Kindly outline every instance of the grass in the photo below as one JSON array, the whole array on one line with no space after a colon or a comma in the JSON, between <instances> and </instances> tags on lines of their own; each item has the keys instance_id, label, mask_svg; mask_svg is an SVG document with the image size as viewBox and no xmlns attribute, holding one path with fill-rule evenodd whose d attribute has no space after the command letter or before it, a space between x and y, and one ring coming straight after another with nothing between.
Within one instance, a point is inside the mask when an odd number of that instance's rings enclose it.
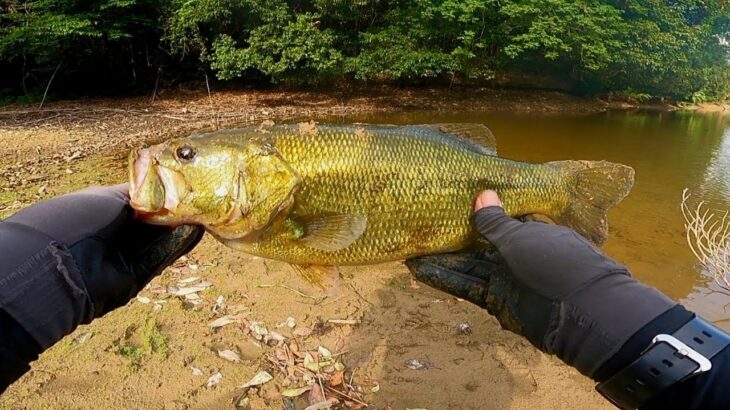
<instances>
[{"instance_id":1,"label":"grass","mask_svg":"<svg viewBox=\"0 0 730 410\"><path fill-rule=\"evenodd\" d=\"M167 359L170 353L168 344L170 339L161 332L157 321L153 318L148 318L141 328L129 328L124 338L117 346L116 353L126 358L129 362L129 366L134 370L138 370L144 363L152 357L156 356L163 360Z\"/></svg>"},{"instance_id":2,"label":"grass","mask_svg":"<svg viewBox=\"0 0 730 410\"><path fill-rule=\"evenodd\" d=\"M147 320L143 329L142 341L143 347L145 352L150 355L154 353L165 359L169 356L168 337L160 332L159 327L154 319Z\"/></svg>"}]
</instances>

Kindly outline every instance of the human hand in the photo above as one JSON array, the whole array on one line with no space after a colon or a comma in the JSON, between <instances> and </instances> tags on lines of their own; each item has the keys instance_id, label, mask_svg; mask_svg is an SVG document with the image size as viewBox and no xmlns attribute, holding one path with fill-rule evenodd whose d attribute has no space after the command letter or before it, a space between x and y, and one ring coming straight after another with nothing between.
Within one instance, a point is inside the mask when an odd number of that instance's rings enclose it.
<instances>
[{"instance_id":1,"label":"human hand","mask_svg":"<svg viewBox=\"0 0 730 410\"><path fill-rule=\"evenodd\" d=\"M435 255L409 259L406 264L417 279L429 285L470 301L484 308L498 319L502 327L525 337L535 346L548 353L552 353L590 377L615 353L627 339L646 324L676 304L657 290L643 285L631 278L628 270L611 259L568 228L537 222L523 222L505 215L495 191L485 191L477 197L473 225L496 249L467 254Z\"/></svg>"},{"instance_id":2,"label":"human hand","mask_svg":"<svg viewBox=\"0 0 730 410\"><path fill-rule=\"evenodd\" d=\"M95 187L82 190L41 202L23 210L8 218L4 222L29 228L68 248L80 272L93 306L91 317L99 317L116 308L125 304L141 290L148 282L176 259L192 250L202 238L204 231L201 227L184 225L174 228L148 225L134 219L134 212L129 205L128 184L107 187Z\"/></svg>"}]
</instances>

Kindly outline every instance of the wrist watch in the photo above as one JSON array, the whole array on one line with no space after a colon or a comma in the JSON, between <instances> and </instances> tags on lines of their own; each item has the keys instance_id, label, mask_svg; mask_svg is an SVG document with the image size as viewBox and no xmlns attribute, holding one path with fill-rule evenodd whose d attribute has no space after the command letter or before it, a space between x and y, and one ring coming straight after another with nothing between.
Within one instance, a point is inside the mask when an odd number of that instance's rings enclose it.
<instances>
[{"instance_id":1,"label":"wrist watch","mask_svg":"<svg viewBox=\"0 0 730 410\"><path fill-rule=\"evenodd\" d=\"M636 360L606 380L596 386L596 390L620 409L636 409L647 403L671 386L687 379L708 371L712 368L711 359L730 344L730 335L699 317L696 316L672 334L659 334L654 337L651 343Z\"/></svg>"}]
</instances>

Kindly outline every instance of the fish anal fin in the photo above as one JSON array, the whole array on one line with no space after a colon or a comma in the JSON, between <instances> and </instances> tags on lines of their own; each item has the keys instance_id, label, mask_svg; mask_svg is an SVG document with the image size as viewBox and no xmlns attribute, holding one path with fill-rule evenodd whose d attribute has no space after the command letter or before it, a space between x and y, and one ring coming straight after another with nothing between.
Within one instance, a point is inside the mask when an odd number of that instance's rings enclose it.
<instances>
[{"instance_id":1,"label":"fish anal fin","mask_svg":"<svg viewBox=\"0 0 730 410\"><path fill-rule=\"evenodd\" d=\"M472 123L443 123L432 125L442 132L456 137L477 152L489 155L497 155L497 145L495 137L489 129L482 124Z\"/></svg>"},{"instance_id":2,"label":"fish anal fin","mask_svg":"<svg viewBox=\"0 0 730 410\"><path fill-rule=\"evenodd\" d=\"M298 242L308 247L328 252L333 252L346 248L363 235L367 225L367 221L366 217L360 215L346 214L330 214L318 216L299 218L297 220L303 227L304 232Z\"/></svg>"},{"instance_id":3,"label":"fish anal fin","mask_svg":"<svg viewBox=\"0 0 730 410\"><path fill-rule=\"evenodd\" d=\"M339 277L339 267L332 265L297 265L293 264L292 267L296 272L309 282L319 287L324 290L332 289L336 283Z\"/></svg>"}]
</instances>

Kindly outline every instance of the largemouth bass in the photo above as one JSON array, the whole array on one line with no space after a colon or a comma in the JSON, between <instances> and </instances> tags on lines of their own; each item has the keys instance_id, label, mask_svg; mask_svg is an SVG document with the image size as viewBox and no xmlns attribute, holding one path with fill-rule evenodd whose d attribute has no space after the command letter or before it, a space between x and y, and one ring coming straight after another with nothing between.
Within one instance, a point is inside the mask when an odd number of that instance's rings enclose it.
<instances>
[{"instance_id":1,"label":"largemouth bass","mask_svg":"<svg viewBox=\"0 0 730 410\"><path fill-rule=\"evenodd\" d=\"M454 251L475 245L478 238L469 222L476 193L485 189L497 190L507 213L514 216L540 214L569 227L599 245L607 238L606 210L627 196L633 184L634 170L624 165L600 161L562 161L534 164L498 158L492 134L485 126L472 124L445 124L414 126L363 125L318 125L307 123L223 130L177 139L130 153L130 193L132 206L150 223L170 225L186 223L203 224L209 233L229 246L248 253L290 263L311 280L319 283L323 267L377 263L427 254Z\"/></svg>"}]
</instances>

